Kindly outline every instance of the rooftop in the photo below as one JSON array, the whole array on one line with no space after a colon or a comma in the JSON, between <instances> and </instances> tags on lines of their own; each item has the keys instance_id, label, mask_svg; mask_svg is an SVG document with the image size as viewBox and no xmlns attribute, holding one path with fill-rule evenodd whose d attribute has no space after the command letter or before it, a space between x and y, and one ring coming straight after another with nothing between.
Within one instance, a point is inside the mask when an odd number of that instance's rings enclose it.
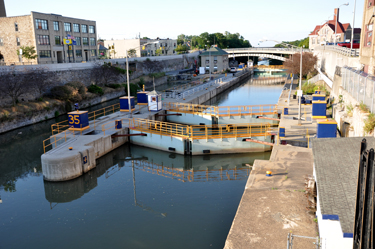
<instances>
[{"instance_id":1,"label":"rooftop","mask_svg":"<svg viewBox=\"0 0 375 249\"><path fill-rule=\"evenodd\" d=\"M202 53L201 56L207 56L211 55L212 56L222 55L229 54L220 48L218 47L213 47L208 50Z\"/></svg>"},{"instance_id":2,"label":"rooftop","mask_svg":"<svg viewBox=\"0 0 375 249\"><path fill-rule=\"evenodd\" d=\"M351 137L349 138L321 138L312 140L312 144L314 159L314 164L319 202L322 215L331 215L330 217L338 216L343 233L349 234L353 234L356 194L358 170L359 161L360 145L363 137ZM368 149L375 148L375 137L366 137Z\"/></svg>"}]
</instances>

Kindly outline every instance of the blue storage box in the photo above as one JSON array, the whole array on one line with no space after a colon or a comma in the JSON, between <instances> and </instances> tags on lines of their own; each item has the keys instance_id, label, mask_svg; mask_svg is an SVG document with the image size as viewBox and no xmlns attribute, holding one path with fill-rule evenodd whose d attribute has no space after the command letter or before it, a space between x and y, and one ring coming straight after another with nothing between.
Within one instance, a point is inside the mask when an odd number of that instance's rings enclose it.
<instances>
[{"instance_id":1,"label":"blue storage box","mask_svg":"<svg viewBox=\"0 0 375 249\"><path fill-rule=\"evenodd\" d=\"M68 113L69 130L78 131L82 131L88 129L89 127L88 112L86 111L74 111Z\"/></svg>"},{"instance_id":2,"label":"blue storage box","mask_svg":"<svg viewBox=\"0 0 375 249\"><path fill-rule=\"evenodd\" d=\"M285 127L279 127L279 137L281 138L285 138Z\"/></svg>"},{"instance_id":3,"label":"blue storage box","mask_svg":"<svg viewBox=\"0 0 375 249\"><path fill-rule=\"evenodd\" d=\"M148 100L147 93L149 92L143 91L141 92L137 92L137 104L140 105L148 105Z\"/></svg>"},{"instance_id":4,"label":"blue storage box","mask_svg":"<svg viewBox=\"0 0 375 249\"><path fill-rule=\"evenodd\" d=\"M321 101L325 101L326 100L326 96L321 94L313 94L312 96L312 100L315 101L320 100Z\"/></svg>"},{"instance_id":5,"label":"blue storage box","mask_svg":"<svg viewBox=\"0 0 375 249\"><path fill-rule=\"evenodd\" d=\"M312 118L326 118L326 103L325 101L317 100L316 101L312 101Z\"/></svg>"},{"instance_id":6,"label":"blue storage box","mask_svg":"<svg viewBox=\"0 0 375 249\"><path fill-rule=\"evenodd\" d=\"M318 121L317 124L317 138L335 138L337 135L337 122L333 120L326 120L322 121Z\"/></svg>"},{"instance_id":7,"label":"blue storage box","mask_svg":"<svg viewBox=\"0 0 375 249\"><path fill-rule=\"evenodd\" d=\"M123 112L129 112L129 108L128 97L120 97L120 111ZM135 109L135 101L133 96L130 97L131 111L134 111Z\"/></svg>"},{"instance_id":8,"label":"blue storage box","mask_svg":"<svg viewBox=\"0 0 375 249\"><path fill-rule=\"evenodd\" d=\"M284 107L284 114L283 112L284 115L288 115L288 108L286 107Z\"/></svg>"}]
</instances>

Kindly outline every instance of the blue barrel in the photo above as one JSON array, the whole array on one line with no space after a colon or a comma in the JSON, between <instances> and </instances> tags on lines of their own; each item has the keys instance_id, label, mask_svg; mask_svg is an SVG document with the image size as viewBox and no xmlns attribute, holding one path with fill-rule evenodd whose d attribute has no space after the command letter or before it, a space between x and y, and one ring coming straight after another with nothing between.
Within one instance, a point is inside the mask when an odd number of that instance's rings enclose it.
<instances>
[{"instance_id":1,"label":"blue barrel","mask_svg":"<svg viewBox=\"0 0 375 249\"><path fill-rule=\"evenodd\" d=\"M286 107L284 107L284 115L288 115L288 108Z\"/></svg>"},{"instance_id":2,"label":"blue barrel","mask_svg":"<svg viewBox=\"0 0 375 249\"><path fill-rule=\"evenodd\" d=\"M285 136L285 127L279 127L279 136L280 138L284 138Z\"/></svg>"},{"instance_id":3,"label":"blue barrel","mask_svg":"<svg viewBox=\"0 0 375 249\"><path fill-rule=\"evenodd\" d=\"M122 129L122 120L115 120L115 128L118 129Z\"/></svg>"}]
</instances>

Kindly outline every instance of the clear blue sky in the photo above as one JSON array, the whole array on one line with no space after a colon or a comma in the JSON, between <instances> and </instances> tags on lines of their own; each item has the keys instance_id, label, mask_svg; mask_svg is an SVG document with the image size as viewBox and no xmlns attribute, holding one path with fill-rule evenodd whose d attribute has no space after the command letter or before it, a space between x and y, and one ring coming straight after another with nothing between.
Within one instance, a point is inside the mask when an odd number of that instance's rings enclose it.
<instances>
[{"instance_id":1,"label":"clear blue sky","mask_svg":"<svg viewBox=\"0 0 375 249\"><path fill-rule=\"evenodd\" d=\"M287 41L305 38L313 30L315 26L323 23L329 19L333 19L334 9L344 3L349 2L349 6L340 6L340 22L352 24L354 0L317 0L313 1L305 0L224 0L201 0L179 1L165 0L161 1L149 0L138 1L122 0L101 1L97 0L67 0L63 1L39 0L5 0L7 16L26 15L33 11L60 14L66 16L96 21L98 37L106 39L114 39L135 38L140 32L141 37L146 36L152 38L175 38L182 33L188 35L198 35L203 32L211 33L228 31L232 33L238 32L251 42L252 46L258 46L258 41L262 39ZM355 27L361 27L364 0L357 0L356 11ZM274 43L265 43L261 46L268 45L273 46Z\"/></svg>"}]
</instances>

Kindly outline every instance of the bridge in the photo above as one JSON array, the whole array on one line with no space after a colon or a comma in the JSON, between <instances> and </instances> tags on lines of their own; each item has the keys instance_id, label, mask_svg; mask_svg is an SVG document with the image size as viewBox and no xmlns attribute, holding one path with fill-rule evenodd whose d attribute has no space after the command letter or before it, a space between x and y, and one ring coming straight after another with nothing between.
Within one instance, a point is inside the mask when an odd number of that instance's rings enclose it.
<instances>
[{"instance_id":1,"label":"bridge","mask_svg":"<svg viewBox=\"0 0 375 249\"><path fill-rule=\"evenodd\" d=\"M280 56L282 55L292 55L296 53L300 53L301 49L297 48L278 48L256 47L251 47L249 48L238 48L224 49L228 54L228 58L239 57L250 56L263 57L277 60L281 61L285 61L289 59L286 57ZM311 50L307 49L302 49L302 51L305 52L311 52Z\"/></svg>"}]
</instances>

